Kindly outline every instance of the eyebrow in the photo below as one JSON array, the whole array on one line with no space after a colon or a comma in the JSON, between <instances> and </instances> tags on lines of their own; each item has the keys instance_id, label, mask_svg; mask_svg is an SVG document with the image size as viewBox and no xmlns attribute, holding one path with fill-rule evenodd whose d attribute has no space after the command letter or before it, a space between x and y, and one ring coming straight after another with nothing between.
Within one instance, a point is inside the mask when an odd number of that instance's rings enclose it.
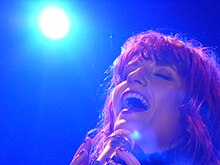
<instances>
[{"instance_id":1,"label":"eyebrow","mask_svg":"<svg viewBox=\"0 0 220 165\"><path fill-rule=\"evenodd\" d=\"M163 67L173 71L177 73L178 73L178 71L176 67L175 68L175 64L174 66L166 65L157 65L156 63L156 66L161 67Z\"/></svg>"}]
</instances>

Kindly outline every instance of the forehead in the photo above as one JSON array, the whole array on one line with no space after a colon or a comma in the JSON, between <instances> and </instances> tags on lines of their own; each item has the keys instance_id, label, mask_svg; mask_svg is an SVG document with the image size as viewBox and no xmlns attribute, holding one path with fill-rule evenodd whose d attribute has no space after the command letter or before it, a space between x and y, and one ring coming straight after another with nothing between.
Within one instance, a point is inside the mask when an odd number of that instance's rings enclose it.
<instances>
[{"instance_id":1,"label":"forehead","mask_svg":"<svg viewBox=\"0 0 220 165\"><path fill-rule=\"evenodd\" d=\"M187 76L191 73L192 61L193 56L191 54L190 49L189 49L182 44L176 44L176 42L169 42L166 40L161 40L163 41L158 40L154 41L149 40L139 41L134 41L134 42L131 40L126 43L123 48L121 54L117 60L115 64L116 68L116 73L115 71L116 76L118 73L119 79L120 80L124 79L123 78L124 72L126 68L129 64L134 62L138 59L141 59L141 56L144 60L148 60L155 61L156 66L168 66L175 70L178 75L180 76L183 81L187 81ZM122 79L120 79L121 76Z\"/></svg>"},{"instance_id":2,"label":"forehead","mask_svg":"<svg viewBox=\"0 0 220 165\"><path fill-rule=\"evenodd\" d=\"M179 70L177 68L177 62L176 64L173 58L173 60L165 58L158 58L157 56L153 55L145 55L142 53L141 53L137 55L132 57L131 59L126 65L125 63L125 67L132 65L137 66L141 62L149 61L156 64L156 66L167 67L168 67L174 70L175 71Z\"/></svg>"}]
</instances>

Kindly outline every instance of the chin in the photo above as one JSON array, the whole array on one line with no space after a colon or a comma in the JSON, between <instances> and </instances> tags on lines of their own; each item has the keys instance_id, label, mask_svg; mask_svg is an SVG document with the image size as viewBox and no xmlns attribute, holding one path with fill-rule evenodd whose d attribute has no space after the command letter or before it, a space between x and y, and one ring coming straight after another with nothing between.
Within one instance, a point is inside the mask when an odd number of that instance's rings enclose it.
<instances>
[{"instance_id":1,"label":"chin","mask_svg":"<svg viewBox=\"0 0 220 165\"><path fill-rule=\"evenodd\" d=\"M116 122L114 126L114 131L118 130L119 129L124 129L129 131L132 132L139 130L139 128L135 123L129 122L123 119L119 119L121 120L116 120Z\"/></svg>"}]
</instances>

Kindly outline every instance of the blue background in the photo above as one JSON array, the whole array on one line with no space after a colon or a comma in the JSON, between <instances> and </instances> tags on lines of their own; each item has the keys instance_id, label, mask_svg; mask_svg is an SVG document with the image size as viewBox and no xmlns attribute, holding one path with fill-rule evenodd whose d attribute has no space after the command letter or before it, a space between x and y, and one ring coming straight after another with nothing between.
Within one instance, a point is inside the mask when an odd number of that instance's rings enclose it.
<instances>
[{"instance_id":1,"label":"blue background","mask_svg":"<svg viewBox=\"0 0 220 165\"><path fill-rule=\"evenodd\" d=\"M105 0L101 1L95 0L56 1L28 1L0 1L0 9L0 120L0 164L13 165L18 164L45 165L49 164L58 165L69 164L74 153L83 140L87 131L95 126L105 98L103 87L100 86L106 76L104 72L117 56L120 52L120 48L126 39L133 34L146 30L162 29L166 32L182 33L198 40L206 46L213 47L218 53L220 49L220 1L179 1L169 0L165 1L149 0L120 0ZM37 26L36 19L41 8L50 4L60 4L69 14L73 23L70 34L65 38L59 41L53 41L46 38L41 34Z\"/></svg>"}]
</instances>

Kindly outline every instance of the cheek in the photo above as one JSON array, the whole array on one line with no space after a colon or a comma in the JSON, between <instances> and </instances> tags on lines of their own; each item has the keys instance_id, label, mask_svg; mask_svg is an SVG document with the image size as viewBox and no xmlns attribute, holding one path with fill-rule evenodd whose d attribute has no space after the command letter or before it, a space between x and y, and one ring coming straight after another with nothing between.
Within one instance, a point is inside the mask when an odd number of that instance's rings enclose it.
<instances>
[{"instance_id":1,"label":"cheek","mask_svg":"<svg viewBox=\"0 0 220 165\"><path fill-rule=\"evenodd\" d=\"M172 134L174 133L167 130L171 130L170 129L174 131L176 126L179 125L179 121L180 113L179 108L181 104L182 100L182 99L176 91L169 90L165 91L162 91L155 96L155 99L157 99L155 102L155 107L154 120L157 130L161 130L159 132L159 134L164 134L164 135L168 134ZM167 123L165 124L160 124L162 123Z\"/></svg>"},{"instance_id":2,"label":"cheek","mask_svg":"<svg viewBox=\"0 0 220 165\"><path fill-rule=\"evenodd\" d=\"M171 86L170 87L162 88L155 88L153 92L151 93L154 93L155 103L158 106L163 106L173 108L178 108L182 102L184 98L185 95L183 89L178 87L179 88Z\"/></svg>"},{"instance_id":3,"label":"cheek","mask_svg":"<svg viewBox=\"0 0 220 165\"><path fill-rule=\"evenodd\" d=\"M121 109L121 96L124 91L127 87L126 83L125 81L121 83L116 86L112 93L113 106L115 114L115 115L119 113Z\"/></svg>"}]
</instances>

